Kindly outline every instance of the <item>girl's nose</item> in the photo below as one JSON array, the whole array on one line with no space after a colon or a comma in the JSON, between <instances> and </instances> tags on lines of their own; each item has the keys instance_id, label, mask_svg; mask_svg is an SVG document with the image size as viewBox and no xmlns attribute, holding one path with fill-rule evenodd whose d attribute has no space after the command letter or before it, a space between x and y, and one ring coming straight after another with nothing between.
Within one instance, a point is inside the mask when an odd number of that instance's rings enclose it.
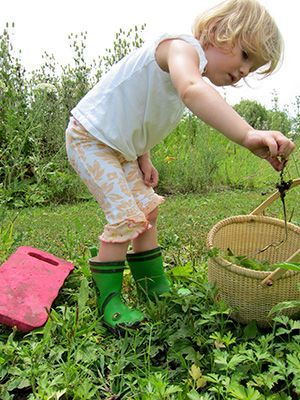
<instances>
[{"instance_id":1,"label":"girl's nose","mask_svg":"<svg viewBox=\"0 0 300 400\"><path fill-rule=\"evenodd\" d=\"M245 77L249 74L250 70L250 65L248 63L244 63L240 68L240 73L241 77Z\"/></svg>"}]
</instances>

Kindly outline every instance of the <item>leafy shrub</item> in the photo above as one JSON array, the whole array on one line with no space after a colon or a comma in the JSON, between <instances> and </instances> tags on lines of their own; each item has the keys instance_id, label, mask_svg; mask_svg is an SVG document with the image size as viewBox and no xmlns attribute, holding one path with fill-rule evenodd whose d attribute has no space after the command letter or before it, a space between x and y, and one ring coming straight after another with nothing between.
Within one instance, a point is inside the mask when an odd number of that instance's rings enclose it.
<instances>
[{"instance_id":1,"label":"leafy shrub","mask_svg":"<svg viewBox=\"0 0 300 400\"><path fill-rule=\"evenodd\" d=\"M64 198L70 199L81 195L78 190L78 180L68 165L65 150L64 133L71 110L108 68L135 48L142 45L141 32L145 29L145 25L125 31L121 29L116 35L112 49L107 49L103 57L89 65L85 62L86 32L79 35L70 34L69 38L73 52L73 63L65 66L60 67L53 56L44 52L42 65L30 74L26 73L14 51L10 38L9 28L8 24L0 38L0 93L4 95L0 97L0 203L21 207L54 201L59 202ZM58 179L62 185L60 191L56 184ZM68 187L68 195L63 197L66 187ZM60 68L61 74L57 75Z\"/></svg>"},{"instance_id":2,"label":"leafy shrub","mask_svg":"<svg viewBox=\"0 0 300 400\"><path fill-rule=\"evenodd\" d=\"M268 112L266 108L262 105L256 101L248 100L241 100L238 104L233 107L250 125L256 129L267 129L268 123Z\"/></svg>"},{"instance_id":3,"label":"leafy shrub","mask_svg":"<svg viewBox=\"0 0 300 400\"><path fill-rule=\"evenodd\" d=\"M292 125L291 121L286 112L277 110L278 111L269 110L268 113L268 129L272 130L276 130L280 131L285 134L288 134L291 130Z\"/></svg>"}]
</instances>

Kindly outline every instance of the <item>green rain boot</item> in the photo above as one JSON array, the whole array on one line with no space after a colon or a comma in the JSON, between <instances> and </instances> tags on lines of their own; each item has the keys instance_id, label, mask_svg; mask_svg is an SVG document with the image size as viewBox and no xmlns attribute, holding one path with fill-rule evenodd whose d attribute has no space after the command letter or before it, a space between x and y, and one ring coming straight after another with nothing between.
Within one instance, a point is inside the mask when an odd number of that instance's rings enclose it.
<instances>
[{"instance_id":1,"label":"green rain boot","mask_svg":"<svg viewBox=\"0 0 300 400\"><path fill-rule=\"evenodd\" d=\"M162 257L160 246L156 248L148 251L136 253L127 253L127 260L132 274L137 285L138 293L153 300L154 299L159 296L170 291L170 284L164 272Z\"/></svg>"},{"instance_id":2,"label":"green rain boot","mask_svg":"<svg viewBox=\"0 0 300 400\"><path fill-rule=\"evenodd\" d=\"M123 303L121 295L123 276L123 272L125 268L125 261L115 262L99 262L92 259L89 262L91 271L97 294L97 304L104 323L113 330L126 327L136 327L144 318L143 314L139 311L134 309L131 309Z\"/></svg>"}]
</instances>

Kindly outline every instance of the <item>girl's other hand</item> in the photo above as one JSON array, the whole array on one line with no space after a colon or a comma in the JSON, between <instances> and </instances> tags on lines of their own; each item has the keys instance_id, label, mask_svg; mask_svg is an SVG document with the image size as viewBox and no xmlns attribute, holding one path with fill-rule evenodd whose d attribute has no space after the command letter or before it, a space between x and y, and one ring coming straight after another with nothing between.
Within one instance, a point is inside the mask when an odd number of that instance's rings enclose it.
<instances>
[{"instance_id":1,"label":"girl's other hand","mask_svg":"<svg viewBox=\"0 0 300 400\"><path fill-rule=\"evenodd\" d=\"M158 172L154 166L153 166L149 153L147 153L137 158L139 166L140 169L143 174L143 179L146 186L155 187L157 186L159 180L159 176Z\"/></svg>"},{"instance_id":2,"label":"girl's other hand","mask_svg":"<svg viewBox=\"0 0 300 400\"><path fill-rule=\"evenodd\" d=\"M270 163L275 170L280 171L283 167L284 163L289 157L292 152L295 148L295 144L291 140L284 136L281 132L277 131L265 131L251 129L246 135L242 144L258 157L265 159Z\"/></svg>"}]
</instances>

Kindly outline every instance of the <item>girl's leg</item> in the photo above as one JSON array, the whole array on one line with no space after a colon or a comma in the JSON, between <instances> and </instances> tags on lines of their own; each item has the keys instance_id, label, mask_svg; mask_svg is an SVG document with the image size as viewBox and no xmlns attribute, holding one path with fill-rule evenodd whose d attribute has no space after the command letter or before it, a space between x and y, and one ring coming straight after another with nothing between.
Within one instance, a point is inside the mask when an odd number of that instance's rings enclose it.
<instances>
[{"instance_id":1,"label":"girl's leg","mask_svg":"<svg viewBox=\"0 0 300 400\"><path fill-rule=\"evenodd\" d=\"M132 163L122 168L127 172L127 181L138 205L144 212L151 225L151 228L142 233L132 241L133 249L133 253L127 253L127 260L134 278L137 284L138 292L143 295L152 299L157 297L162 294L170 291L170 284L164 272L161 250L158 246L157 235L157 226L158 206L163 200L161 197L156 195L152 188L146 187L143 181L142 175L138 167Z\"/></svg>"},{"instance_id":2,"label":"girl's leg","mask_svg":"<svg viewBox=\"0 0 300 400\"><path fill-rule=\"evenodd\" d=\"M132 243L134 252L140 252L152 249L158 246L157 237L157 227L156 223L158 214L158 206L164 201L163 197L156 194L152 187L146 186L143 180L143 176L137 161L133 162L128 162L123 164L123 168L127 181L128 186L139 208L144 214L149 224L149 228L132 240Z\"/></svg>"},{"instance_id":3,"label":"girl's leg","mask_svg":"<svg viewBox=\"0 0 300 400\"><path fill-rule=\"evenodd\" d=\"M109 248L111 252L112 261L116 259L116 255L122 255L123 243L125 248L128 242L134 239L141 233L148 229L149 225L144 213L136 202L135 198L127 182L127 177L123 167L125 161L123 156L116 151L100 142L83 129L81 125L77 123L76 127L72 126L67 131L67 150L69 161L75 170L84 182L101 207L108 223L105 227L100 239L104 243L109 243L113 246L109 247L104 245L105 249L99 251L107 258Z\"/></svg>"},{"instance_id":4,"label":"girl's leg","mask_svg":"<svg viewBox=\"0 0 300 400\"><path fill-rule=\"evenodd\" d=\"M150 223L152 227L139 235L137 238L132 241L133 251L136 253L147 251L155 248L158 247L157 230L157 224L158 208L155 208L151 213L147 215L147 218Z\"/></svg>"},{"instance_id":5,"label":"girl's leg","mask_svg":"<svg viewBox=\"0 0 300 400\"><path fill-rule=\"evenodd\" d=\"M90 266L97 293L97 302L100 313L103 317L103 321L111 328L135 325L144 319L143 314L137 310L131 309L124 303L121 295L123 274L125 266L126 253L129 241L148 228L148 223L143 212L137 206L134 199L127 186L126 179L119 158L118 153L99 142L85 131L83 127L73 121L69 126L67 132L67 152L71 164L82 179L103 209L108 222L101 237L102 242L99 255L90 260Z\"/></svg>"},{"instance_id":6,"label":"girl's leg","mask_svg":"<svg viewBox=\"0 0 300 400\"><path fill-rule=\"evenodd\" d=\"M99 253L98 254L94 259L95 260L103 262L107 262L125 260L128 247L129 243L128 241L124 243L111 243L101 242L99 249Z\"/></svg>"}]
</instances>

